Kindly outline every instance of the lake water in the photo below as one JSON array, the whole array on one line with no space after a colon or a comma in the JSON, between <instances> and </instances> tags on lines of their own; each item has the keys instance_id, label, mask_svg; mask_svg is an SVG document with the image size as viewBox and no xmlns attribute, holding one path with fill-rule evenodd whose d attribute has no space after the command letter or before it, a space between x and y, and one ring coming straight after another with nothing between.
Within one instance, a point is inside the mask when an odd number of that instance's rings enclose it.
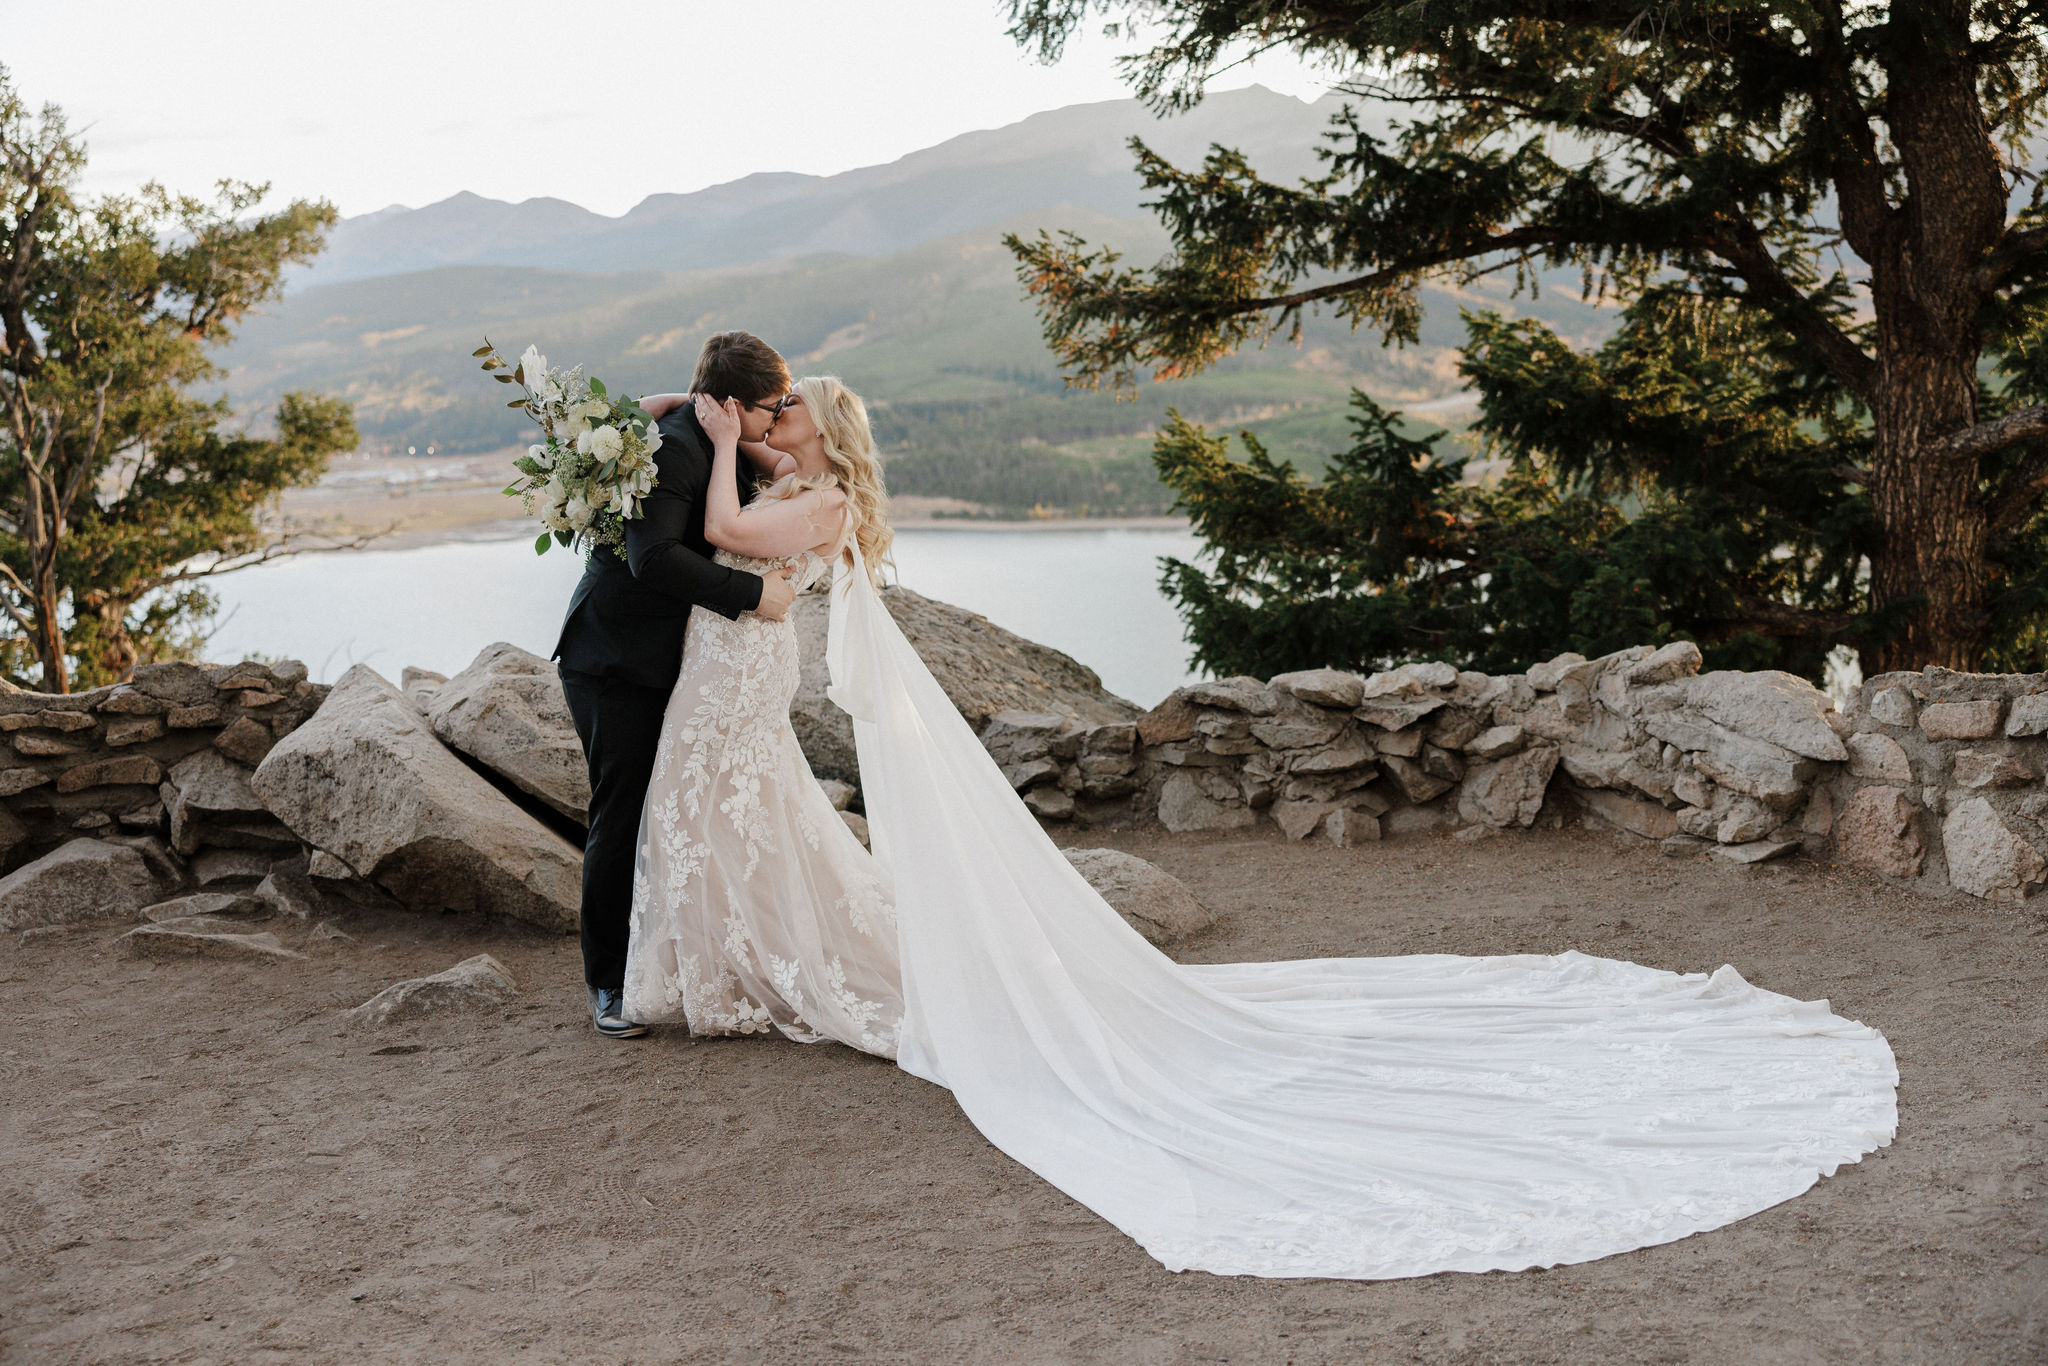
<instances>
[{"instance_id":1,"label":"lake water","mask_svg":"<svg viewBox=\"0 0 2048 1366\"><path fill-rule=\"evenodd\" d=\"M558 548L536 556L530 537L299 556L212 579L222 601L221 624L204 654L229 661L253 653L304 660L317 681L332 681L353 664L366 663L395 682L406 664L453 675L489 643L502 640L547 656L583 562ZM1193 557L1201 543L1185 528L1012 529L923 527L899 530L895 552L899 580L913 590L975 611L1013 632L1061 650L1096 670L1109 690L1147 708L1193 678L1178 616L1157 589L1159 556Z\"/></svg>"}]
</instances>

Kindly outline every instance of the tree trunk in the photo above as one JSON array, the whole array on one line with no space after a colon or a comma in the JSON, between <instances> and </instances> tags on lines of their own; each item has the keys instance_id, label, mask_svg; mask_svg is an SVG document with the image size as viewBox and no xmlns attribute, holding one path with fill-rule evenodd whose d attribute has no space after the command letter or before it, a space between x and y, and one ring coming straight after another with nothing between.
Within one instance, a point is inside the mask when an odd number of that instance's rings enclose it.
<instances>
[{"instance_id":1,"label":"tree trunk","mask_svg":"<svg viewBox=\"0 0 2048 1366\"><path fill-rule=\"evenodd\" d=\"M60 626L60 604L61 592L53 572L38 576L33 586L36 594L36 645L42 670L41 690L46 693L61 694L70 691L64 638Z\"/></svg>"},{"instance_id":2,"label":"tree trunk","mask_svg":"<svg viewBox=\"0 0 2048 1366\"><path fill-rule=\"evenodd\" d=\"M1913 671L1931 665L1972 672L1981 666L1987 620L1987 524L1975 460L1932 460L1922 454L1923 444L1972 425L1975 419L1975 353L1951 356L1887 355L1873 415L1875 443L1869 492L1883 535L1872 565L1872 603L1878 611L1903 608L1902 628L1877 647L1874 672Z\"/></svg>"}]
</instances>

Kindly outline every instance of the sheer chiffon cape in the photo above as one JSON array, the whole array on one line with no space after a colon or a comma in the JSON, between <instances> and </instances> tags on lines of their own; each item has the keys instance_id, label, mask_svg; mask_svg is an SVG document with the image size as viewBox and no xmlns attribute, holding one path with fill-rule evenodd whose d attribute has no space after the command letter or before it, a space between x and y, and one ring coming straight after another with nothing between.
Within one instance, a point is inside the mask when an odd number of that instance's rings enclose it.
<instances>
[{"instance_id":1,"label":"sheer chiffon cape","mask_svg":"<svg viewBox=\"0 0 2048 1366\"><path fill-rule=\"evenodd\" d=\"M1786 1200L1891 1139L1896 1125L1894 1056L1878 1031L1748 983L1732 968L1682 975L1585 955L1339 959L1181 967L1153 948L1101 899L1039 827L908 643L857 562L834 581L828 654L832 698L853 716L871 843L893 882L904 980L899 1066L952 1091L971 1122L997 1147L1131 1236L1168 1268L1266 1276L1393 1278L1447 1271L1510 1270L1588 1260L1714 1228Z\"/></svg>"}]
</instances>

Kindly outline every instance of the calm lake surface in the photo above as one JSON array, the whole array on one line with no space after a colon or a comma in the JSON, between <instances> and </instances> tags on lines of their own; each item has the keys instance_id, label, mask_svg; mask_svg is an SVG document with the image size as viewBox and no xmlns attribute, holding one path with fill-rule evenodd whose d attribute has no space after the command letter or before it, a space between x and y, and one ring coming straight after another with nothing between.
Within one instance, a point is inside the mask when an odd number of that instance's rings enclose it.
<instances>
[{"instance_id":1,"label":"calm lake surface","mask_svg":"<svg viewBox=\"0 0 2048 1366\"><path fill-rule=\"evenodd\" d=\"M356 663L368 664L395 682L406 664L453 675L491 642L504 640L546 657L583 562L560 548L536 556L530 535L518 539L462 541L415 548L302 556L221 576L211 582L222 599L221 625L204 653L226 661L253 653L304 660L317 681L332 681ZM899 581L917 592L970 609L1021 635L1061 650L1096 670L1110 691L1148 708L1193 678L1179 619L1157 590L1159 556L1192 558L1201 543L1185 528L1003 529L904 528L897 535L895 554Z\"/></svg>"}]
</instances>

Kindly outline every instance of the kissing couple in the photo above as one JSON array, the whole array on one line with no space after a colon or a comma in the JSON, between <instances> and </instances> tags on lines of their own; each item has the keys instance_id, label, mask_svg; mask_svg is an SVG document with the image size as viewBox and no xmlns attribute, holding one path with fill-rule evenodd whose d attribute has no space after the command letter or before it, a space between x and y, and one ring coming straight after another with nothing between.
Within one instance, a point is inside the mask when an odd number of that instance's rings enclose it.
<instances>
[{"instance_id":1,"label":"kissing couple","mask_svg":"<svg viewBox=\"0 0 2048 1366\"><path fill-rule=\"evenodd\" d=\"M674 1021L703 1036L774 1032L800 1043L840 1042L947 1089L988 1141L1124 1231L1171 1270L1375 1279L1454 1271L1516 1270L1594 1259L1716 1228L1790 1198L1893 1136L1897 1067L1882 1035L1827 1008L1750 986L1733 968L1683 975L1584 954L1403 957L1180 966L1151 946L1102 899L1048 838L890 617L878 578L891 541L881 467L861 397L830 376L792 381L782 357L754 335L727 331L706 341L688 392L642 400L659 418L658 483L626 526L624 554L593 548L555 653L592 779L581 919L586 981L598 1032L622 1038ZM830 576L829 698L852 716L872 852L852 835L809 770L788 717L801 663L789 610L796 594Z\"/></svg>"}]
</instances>

